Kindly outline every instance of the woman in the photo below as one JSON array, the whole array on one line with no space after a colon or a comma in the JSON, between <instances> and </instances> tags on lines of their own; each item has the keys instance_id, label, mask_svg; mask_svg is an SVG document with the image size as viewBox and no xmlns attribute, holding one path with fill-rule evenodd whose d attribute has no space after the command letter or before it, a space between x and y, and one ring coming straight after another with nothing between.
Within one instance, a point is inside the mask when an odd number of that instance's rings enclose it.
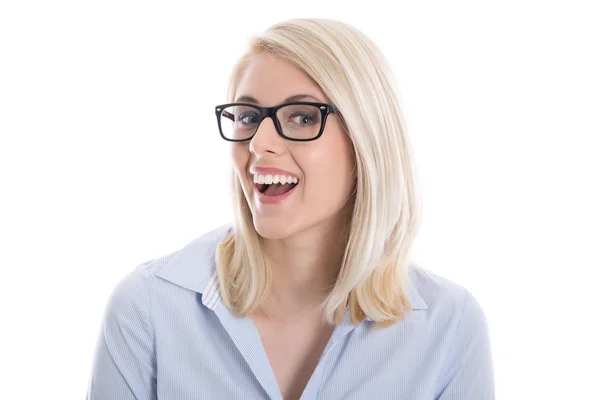
<instances>
[{"instance_id":1,"label":"woman","mask_svg":"<svg viewBox=\"0 0 600 400\"><path fill-rule=\"evenodd\" d=\"M298 19L277 24L255 39L232 73L228 103L215 107L220 135L231 145L234 222L206 233L176 252L140 265L120 282L107 305L88 393L89 399L441 399L494 399L494 381L486 319L477 301L462 287L409 263L409 252L419 225L419 212L412 159L391 74L383 57L373 43L356 29L332 20Z\"/></svg>"}]
</instances>

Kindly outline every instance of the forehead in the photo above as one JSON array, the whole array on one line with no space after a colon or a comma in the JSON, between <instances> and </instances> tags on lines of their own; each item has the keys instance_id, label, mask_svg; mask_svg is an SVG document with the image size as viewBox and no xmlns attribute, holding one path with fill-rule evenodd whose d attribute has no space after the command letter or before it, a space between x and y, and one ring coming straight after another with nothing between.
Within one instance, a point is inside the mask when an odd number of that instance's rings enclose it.
<instances>
[{"instance_id":1,"label":"forehead","mask_svg":"<svg viewBox=\"0 0 600 400\"><path fill-rule=\"evenodd\" d=\"M303 71L294 65L286 61L266 53L262 53L252 57L243 73L237 89L235 98L246 97L251 97L257 100L260 106L273 106L284 102L287 98L301 94L314 97L315 101L326 102L327 100L325 95L315 82Z\"/></svg>"}]
</instances>

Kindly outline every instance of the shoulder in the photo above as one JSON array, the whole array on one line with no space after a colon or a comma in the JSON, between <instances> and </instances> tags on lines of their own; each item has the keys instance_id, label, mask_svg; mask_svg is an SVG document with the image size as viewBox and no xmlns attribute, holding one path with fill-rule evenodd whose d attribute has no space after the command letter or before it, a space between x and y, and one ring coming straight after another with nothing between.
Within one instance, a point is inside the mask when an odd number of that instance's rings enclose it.
<instances>
[{"instance_id":1,"label":"shoulder","mask_svg":"<svg viewBox=\"0 0 600 400\"><path fill-rule=\"evenodd\" d=\"M427 305L430 312L436 313L459 309L464 305L468 292L465 287L447 278L441 276L421 266L412 265L409 271L409 279L421 297Z\"/></svg>"},{"instance_id":2,"label":"shoulder","mask_svg":"<svg viewBox=\"0 0 600 400\"><path fill-rule=\"evenodd\" d=\"M209 279L214 269L215 253L216 247L231 229L231 224L225 224L201 234L177 250L143 262L137 265L127 272L117 283L111 295L109 305L115 308L127 305L140 307L149 302L154 287L157 281L166 281L188 289L200 290Z\"/></svg>"},{"instance_id":3,"label":"shoulder","mask_svg":"<svg viewBox=\"0 0 600 400\"><path fill-rule=\"evenodd\" d=\"M484 312L479 302L468 289L454 281L439 275L428 269L418 266L412 266L409 272L409 276L412 283L427 306L430 319L445 321L446 323L457 327L461 321L466 320L472 324L485 325L485 317Z\"/></svg>"},{"instance_id":4,"label":"shoulder","mask_svg":"<svg viewBox=\"0 0 600 400\"><path fill-rule=\"evenodd\" d=\"M232 230L232 224L225 224L201 234L177 250L154 259L146 261L136 267L132 273L149 277L160 275L162 271L170 268L175 264L180 265L184 268L188 266L192 258L205 263L211 260L218 245L225 236Z\"/></svg>"},{"instance_id":5,"label":"shoulder","mask_svg":"<svg viewBox=\"0 0 600 400\"><path fill-rule=\"evenodd\" d=\"M125 275L120 284L127 286L136 286L153 279L179 271L183 273L192 269L195 273L201 273L204 268L214 260L214 254L219 243L231 229L231 224L226 224L201 234L180 248L172 252L164 254L156 258L145 261L137 265Z\"/></svg>"}]
</instances>

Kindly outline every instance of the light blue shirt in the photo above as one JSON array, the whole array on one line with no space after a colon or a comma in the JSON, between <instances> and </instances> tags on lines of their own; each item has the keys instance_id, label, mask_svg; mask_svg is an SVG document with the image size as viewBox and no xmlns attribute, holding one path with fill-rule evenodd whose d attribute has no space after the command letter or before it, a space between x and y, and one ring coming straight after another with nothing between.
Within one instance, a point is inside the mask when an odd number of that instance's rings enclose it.
<instances>
[{"instance_id":1,"label":"light blue shirt","mask_svg":"<svg viewBox=\"0 0 600 400\"><path fill-rule=\"evenodd\" d=\"M232 227L225 225L202 235L178 251L141 264L125 276L114 289L106 306L92 369L87 397L91 400L283 399L256 328L251 319L235 317L221 300L216 272L215 255L216 245ZM336 327L302 395L301 400L369 399L438 400L494 400L493 366L486 318L478 302L465 288L413 265L410 270L407 295L413 310L405 320L379 330L369 330L372 321L364 321L356 327L350 323L348 311L344 323Z\"/></svg>"}]
</instances>

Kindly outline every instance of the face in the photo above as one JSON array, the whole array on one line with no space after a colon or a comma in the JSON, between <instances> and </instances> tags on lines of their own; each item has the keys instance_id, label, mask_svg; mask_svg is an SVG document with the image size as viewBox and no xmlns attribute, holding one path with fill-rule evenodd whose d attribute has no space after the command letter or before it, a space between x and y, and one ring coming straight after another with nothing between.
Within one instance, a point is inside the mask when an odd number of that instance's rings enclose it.
<instances>
[{"instance_id":1,"label":"face","mask_svg":"<svg viewBox=\"0 0 600 400\"><path fill-rule=\"evenodd\" d=\"M351 140L343 130L338 115L329 113L322 136L313 141L299 142L287 140L278 134L271 118L264 118L252 140L231 144L231 156L245 196L251 210L256 231L263 237L271 239L281 239L316 229L336 227L342 217L340 213L351 195L355 183L353 146ZM236 91L236 103L240 97L250 97L256 100L257 105L267 107L283 104L290 96L307 95L293 100L330 103L318 86L300 69L289 63L267 54L259 54L252 59L244 73ZM284 200L274 204L262 201L250 168L257 166L278 168L292 173L298 180L297 185Z\"/></svg>"}]
</instances>

